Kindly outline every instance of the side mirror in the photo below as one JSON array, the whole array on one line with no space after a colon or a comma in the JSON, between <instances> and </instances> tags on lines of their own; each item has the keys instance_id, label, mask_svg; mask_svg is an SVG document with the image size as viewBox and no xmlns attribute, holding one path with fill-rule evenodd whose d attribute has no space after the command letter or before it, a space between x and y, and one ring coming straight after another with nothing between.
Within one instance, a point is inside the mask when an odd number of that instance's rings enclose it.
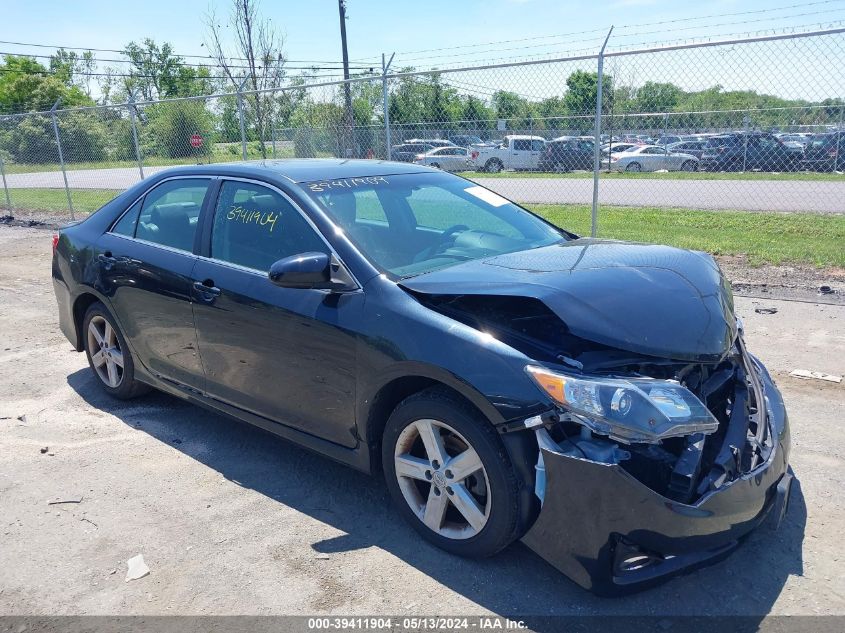
<instances>
[{"instance_id":1,"label":"side mirror","mask_svg":"<svg viewBox=\"0 0 845 633\"><path fill-rule=\"evenodd\" d=\"M315 288L327 289L331 287L331 280L330 257L326 253L318 252L307 252L280 259L272 265L268 274L270 281L277 286L288 288L298 288L302 289Z\"/></svg>"}]
</instances>

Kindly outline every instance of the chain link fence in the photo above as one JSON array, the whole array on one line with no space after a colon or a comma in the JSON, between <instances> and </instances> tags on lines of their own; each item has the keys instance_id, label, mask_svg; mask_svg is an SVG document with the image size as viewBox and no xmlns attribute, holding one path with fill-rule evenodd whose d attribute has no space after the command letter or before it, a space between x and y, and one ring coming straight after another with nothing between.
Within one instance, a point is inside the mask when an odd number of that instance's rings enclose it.
<instances>
[{"instance_id":1,"label":"chain link fence","mask_svg":"<svg viewBox=\"0 0 845 633\"><path fill-rule=\"evenodd\" d=\"M518 202L578 208L621 207L817 212L842 212L845 199L845 68L845 28L638 50L619 50L552 60L486 65L421 72L384 65L383 73L340 82L302 84L267 92L243 92L151 102L130 100L121 105L68 109L0 116L0 208L88 213L140 179L168 166L248 160L321 157L376 158L412 162L457 172Z\"/></svg>"}]
</instances>

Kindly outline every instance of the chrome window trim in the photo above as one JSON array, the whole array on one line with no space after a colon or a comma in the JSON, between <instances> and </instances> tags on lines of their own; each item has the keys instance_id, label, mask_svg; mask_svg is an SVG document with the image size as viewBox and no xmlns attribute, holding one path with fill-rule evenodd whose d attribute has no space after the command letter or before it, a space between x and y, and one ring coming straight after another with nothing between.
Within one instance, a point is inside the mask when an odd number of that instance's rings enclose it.
<instances>
[{"instance_id":1,"label":"chrome window trim","mask_svg":"<svg viewBox=\"0 0 845 633\"><path fill-rule=\"evenodd\" d=\"M187 255L195 259L199 257L192 252L153 242L142 239L111 232L107 232L112 236L125 240L146 245L177 254L183 255Z\"/></svg>"},{"instance_id":2,"label":"chrome window trim","mask_svg":"<svg viewBox=\"0 0 845 633\"><path fill-rule=\"evenodd\" d=\"M244 177L226 176L218 176L221 182L220 189L229 181L243 182L267 188L281 195L306 222L309 226L324 243L331 253L354 281L358 289L364 288L331 244L309 216L291 196L274 185L263 181ZM268 271L263 271L210 256L206 257L199 254L199 259L216 263L244 271L256 273L267 279ZM217 209L217 204L219 200L220 190L218 190L218 197L210 211L212 215L211 224L211 233L209 237L213 240L214 221ZM211 243L209 243L209 252L211 255Z\"/></svg>"},{"instance_id":3,"label":"chrome window trim","mask_svg":"<svg viewBox=\"0 0 845 633\"><path fill-rule=\"evenodd\" d=\"M147 244L155 244L155 243L136 238L135 236L126 236L113 231L115 227L136 203L143 199L146 195L159 186L170 181L183 179L200 180L204 179L210 181L219 178L218 176L206 175L175 175L163 179L148 188L130 203L126 208L115 220L106 231L107 233ZM167 249L182 253L187 252L193 255L193 251L185 251L181 249L175 249L171 247L165 247Z\"/></svg>"}]
</instances>

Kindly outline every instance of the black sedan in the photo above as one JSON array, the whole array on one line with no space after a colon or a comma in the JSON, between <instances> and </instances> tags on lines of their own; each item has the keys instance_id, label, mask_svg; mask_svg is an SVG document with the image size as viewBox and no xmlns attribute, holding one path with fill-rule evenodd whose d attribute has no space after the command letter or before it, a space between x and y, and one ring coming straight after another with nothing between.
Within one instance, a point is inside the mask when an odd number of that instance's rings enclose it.
<instances>
[{"instance_id":1,"label":"black sedan","mask_svg":"<svg viewBox=\"0 0 845 633\"><path fill-rule=\"evenodd\" d=\"M594 144L592 140L576 137L561 137L548 142L539 160L538 170L543 171L567 172L574 170L589 170L593 168L594 156Z\"/></svg>"},{"instance_id":2,"label":"black sedan","mask_svg":"<svg viewBox=\"0 0 845 633\"><path fill-rule=\"evenodd\" d=\"M160 172L123 193L82 222L61 230L54 243L52 273L61 329L76 349L85 353L102 390L121 400L158 389L258 426L365 472L382 472L397 509L422 536L447 551L464 556L489 556L520 539L575 581L597 593L614 594L654 584L679 571L721 559L772 510L780 517L789 495L789 432L783 401L762 364L746 350L728 284L710 255L661 246L577 238L471 181L433 169L398 163L348 160L293 160L177 168Z\"/></svg>"}]
</instances>

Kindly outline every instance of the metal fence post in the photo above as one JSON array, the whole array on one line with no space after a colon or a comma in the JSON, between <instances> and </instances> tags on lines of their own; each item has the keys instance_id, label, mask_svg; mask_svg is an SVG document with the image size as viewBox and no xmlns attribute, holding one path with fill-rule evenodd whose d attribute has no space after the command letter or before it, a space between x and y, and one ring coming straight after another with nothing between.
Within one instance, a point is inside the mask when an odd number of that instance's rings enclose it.
<instances>
[{"instance_id":1,"label":"metal fence post","mask_svg":"<svg viewBox=\"0 0 845 633\"><path fill-rule=\"evenodd\" d=\"M135 95L134 90L129 92L128 101L128 106L135 153L141 179L144 180L144 173L136 125L135 106Z\"/></svg>"},{"instance_id":2,"label":"metal fence post","mask_svg":"<svg viewBox=\"0 0 845 633\"><path fill-rule=\"evenodd\" d=\"M747 169L747 155L748 145L749 131L750 117L746 114L743 118L744 139L743 148L743 168L742 170L744 173Z\"/></svg>"},{"instance_id":3,"label":"metal fence post","mask_svg":"<svg viewBox=\"0 0 845 633\"><path fill-rule=\"evenodd\" d=\"M0 151L0 175L2 178L4 191L5 195L6 205L10 210L12 208L9 190L7 185L4 164L2 153Z\"/></svg>"},{"instance_id":4,"label":"metal fence post","mask_svg":"<svg viewBox=\"0 0 845 633\"><path fill-rule=\"evenodd\" d=\"M58 156L63 177L71 218L72 219L76 219L75 218L71 195L69 188L64 160L63 155L59 131L57 122L56 111L61 101L59 97L50 111L58 152Z\"/></svg>"},{"instance_id":5,"label":"metal fence post","mask_svg":"<svg viewBox=\"0 0 845 633\"><path fill-rule=\"evenodd\" d=\"M837 130L837 139L835 151L834 164L834 172L838 171L839 167L840 153L840 148L842 139L843 125L843 113L845 113L845 105L840 106L839 113L839 122Z\"/></svg>"},{"instance_id":6,"label":"metal fence post","mask_svg":"<svg viewBox=\"0 0 845 633\"><path fill-rule=\"evenodd\" d=\"M602 92L603 76L604 54L606 46L613 29L612 25L602 46L598 56L596 112L595 118L594 137L593 178L593 189L591 219L591 236L595 238L597 234L598 212L599 175L600 167L600 144L602 105Z\"/></svg>"},{"instance_id":7,"label":"metal fence post","mask_svg":"<svg viewBox=\"0 0 845 633\"><path fill-rule=\"evenodd\" d=\"M243 88L247 81L247 78L245 78L238 87L237 90L237 103L242 149L242 158L245 162L247 159L247 143L245 127L245 121L243 103L243 93L242 95Z\"/></svg>"},{"instance_id":8,"label":"metal fence post","mask_svg":"<svg viewBox=\"0 0 845 633\"><path fill-rule=\"evenodd\" d=\"M387 79L387 74L396 52L394 52L388 61L385 61L385 53L382 54L382 80L383 102L385 133L386 150L385 154L387 160L392 160L392 155L391 134L389 112L389 99Z\"/></svg>"}]
</instances>

